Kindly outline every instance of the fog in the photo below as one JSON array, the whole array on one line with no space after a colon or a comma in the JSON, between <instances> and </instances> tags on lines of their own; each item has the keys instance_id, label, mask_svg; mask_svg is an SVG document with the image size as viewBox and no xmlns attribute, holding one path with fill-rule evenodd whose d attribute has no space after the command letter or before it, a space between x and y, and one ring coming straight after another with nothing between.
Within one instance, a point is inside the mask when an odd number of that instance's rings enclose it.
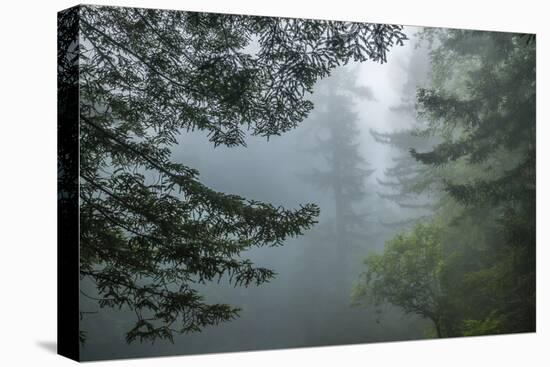
<instances>
[{"instance_id":1,"label":"fog","mask_svg":"<svg viewBox=\"0 0 550 367\"><path fill-rule=\"evenodd\" d=\"M398 228L386 228L380 224L383 218L399 219L399 208L377 194L385 190L376 181L385 179L384 173L398 153L389 146L375 141L370 131L393 132L413 127L417 123L412 104L416 89L428 79L428 54L418 43L415 35L419 28L406 27L405 32L410 39L403 46L391 49L386 64L364 62L335 69L332 76L318 82L312 97L316 108L298 128L267 140L261 137L247 136L247 147L214 147L204 132L182 132L172 152L173 160L199 170L201 182L215 190L290 208L298 208L300 204L317 203L322 211L315 228L279 247L255 249L244 254L257 265L273 269L278 275L270 282L259 286L239 287L228 286L223 280L199 286L207 301L227 303L241 308L240 316L232 321L205 328L202 332L176 336L174 343L158 340L154 344L142 343L126 344L124 333L134 321L134 312L107 308L86 317L81 323L88 336L86 344L81 348L82 358L89 359L236 351L414 339L424 337L427 321L388 307L382 316L373 309L352 306L351 291L361 271L364 256L383 247L384 243ZM363 182L365 197L353 204L355 212L366 213L366 233L361 233L359 241L354 241L344 260L339 260L334 240L335 202L330 190L320 188L303 178L315 169L328 170L327 162L314 148L314 136L327 137L319 120L333 112L327 111L323 90L344 94L357 118L354 122L357 129L355 140L358 152L372 172ZM81 296L82 309L91 303ZM338 116L330 116L334 124L339 124ZM348 79L337 82L344 73ZM83 289L90 288L89 284L83 283Z\"/></svg>"}]
</instances>

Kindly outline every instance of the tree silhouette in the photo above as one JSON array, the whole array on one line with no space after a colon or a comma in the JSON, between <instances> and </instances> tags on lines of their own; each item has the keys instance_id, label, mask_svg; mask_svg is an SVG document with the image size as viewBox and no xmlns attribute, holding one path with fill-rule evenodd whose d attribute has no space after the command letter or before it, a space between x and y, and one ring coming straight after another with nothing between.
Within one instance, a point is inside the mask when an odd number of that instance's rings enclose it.
<instances>
[{"instance_id":1,"label":"tree silhouette","mask_svg":"<svg viewBox=\"0 0 550 367\"><path fill-rule=\"evenodd\" d=\"M359 269L361 255L378 234L372 223L367 180L373 172L361 151L359 122L360 116L356 108L361 100L374 100L373 92L368 88L357 85L358 69L337 70L326 83L320 83L314 94L316 106L305 127L300 143L302 148L315 162L309 171L298 174L301 179L327 196L326 206L322 206L323 216L316 228L310 231L298 260L301 266L295 272L308 289L306 304L300 303L304 301L303 290L291 298L297 304L296 309L307 311L299 316L304 326L304 335L310 343L358 342L365 326L357 323L357 311L350 309L349 296L353 277ZM312 302L317 305L314 310L307 308Z\"/></svg>"},{"instance_id":2,"label":"tree silhouette","mask_svg":"<svg viewBox=\"0 0 550 367\"><path fill-rule=\"evenodd\" d=\"M414 159L410 153L411 149L423 150L431 148L435 142L433 137L417 133L425 127L425 122L418 118L416 111L416 92L418 87L426 84L429 79L429 56L427 51L420 48L415 48L415 52L410 55L403 69L407 74L407 78L400 91L401 97L398 103L389 108L392 117L390 121L407 127L392 132L370 131L371 135L375 141L392 149L392 164L384 172L384 177L376 180L382 189L377 193L383 199L398 206L399 212L394 214L397 218L387 219L381 219L381 224L390 229L395 230L411 228L414 223L427 218L433 213L436 195L428 189L434 188L435 172Z\"/></svg>"},{"instance_id":3,"label":"tree silhouette","mask_svg":"<svg viewBox=\"0 0 550 367\"><path fill-rule=\"evenodd\" d=\"M399 155L392 158L393 165L384 171L385 179L377 179L377 183L384 189L377 194L382 198L396 204L401 210L401 219L390 221L381 221L382 225L392 228L409 228L418 221L430 217L436 207L436 195L431 191L429 196L425 193L435 184L434 172L413 158L410 153L411 149L422 149L430 146L430 141L423 136L415 135L415 128L387 133L377 132L373 130L369 131L376 142L389 146L397 150Z\"/></svg>"},{"instance_id":4,"label":"tree silhouette","mask_svg":"<svg viewBox=\"0 0 550 367\"><path fill-rule=\"evenodd\" d=\"M239 309L225 304L208 304L193 286L213 281L227 281L236 286L263 283L275 276L272 270L254 266L250 260L241 258L242 253L253 247L282 245L287 238L300 235L314 224L319 211L316 205L307 204L293 210L214 191L200 183L197 171L178 162L172 162L170 149L180 131L203 130L214 145L246 145L246 132L268 138L289 131L304 119L313 106L305 97L317 79L330 75L330 70L351 60L385 62L388 49L406 39L400 26L198 13L162 10L81 6L62 13L59 23L77 25L76 37L60 40L60 52L72 56L73 63L64 72L79 72L80 214L80 277L96 285L97 294L81 294L104 307L128 307L136 312L137 321L126 337L128 342L139 340L173 339L174 333L192 332L237 317Z\"/></svg>"},{"instance_id":5,"label":"tree silhouette","mask_svg":"<svg viewBox=\"0 0 550 367\"><path fill-rule=\"evenodd\" d=\"M367 98L373 99L372 92L368 89L355 84L356 73L342 70L335 73L331 81L331 85L321 89L316 96L317 103L320 107L312 116L311 129L310 133L314 140L313 145L308 152L322 157L326 168L314 168L310 173L302 174L302 178L318 188L329 192L334 204L331 239L341 259L340 265L345 268L346 264L345 259L351 248L363 244L365 240L367 224L368 213L363 212L357 207L368 197L366 180L374 172L360 152L360 146L358 141L359 131L357 124L359 118L358 113L354 111L355 99Z\"/></svg>"}]
</instances>

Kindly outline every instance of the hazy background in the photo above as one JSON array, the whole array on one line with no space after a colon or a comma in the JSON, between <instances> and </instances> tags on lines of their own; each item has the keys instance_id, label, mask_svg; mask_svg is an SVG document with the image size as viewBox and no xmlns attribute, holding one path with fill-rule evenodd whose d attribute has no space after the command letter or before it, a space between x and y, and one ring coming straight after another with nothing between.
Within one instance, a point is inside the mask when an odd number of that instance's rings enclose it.
<instances>
[{"instance_id":1,"label":"hazy background","mask_svg":"<svg viewBox=\"0 0 550 367\"><path fill-rule=\"evenodd\" d=\"M125 332L134 320L134 312L104 309L97 314L88 315L80 324L89 337L81 351L82 359L93 359L171 354L184 354L356 343L425 338L427 322L393 309L385 311L383 319L372 309L351 307L350 295L353 285L362 269L362 260L369 251L379 250L398 228L386 229L379 221L400 217L400 211L395 205L376 194L382 190L376 179L384 180L384 170L392 165L392 159L397 154L390 147L376 142L368 131L391 132L409 128L415 123L414 106L409 103L417 88L427 82L428 52L417 44L415 34L420 28L406 27L405 32L410 39L404 46L391 48L386 65L369 62L345 66L369 98L353 98L359 133L356 140L360 154L374 171L363 184L369 196L358 205L361 210L369 213L370 236L354 249L345 268L338 267L334 259L332 242L326 233L330 232L334 205L331 195L303 180L301 175L326 164L321 157L308 151L316 121L322 113L322 104L317 103L311 116L296 129L267 141L263 138L249 136L246 147L214 147L203 132L184 133L180 137L178 146L173 147L173 160L199 170L201 182L212 189L291 208L310 202L317 203L322 210L318 225L303 236L286 242L283 247L254 249L246 254L257 265L272 269L278 273L274 280L258 287L241 288L212 283L200 289L208 301L226 303L242 308L239 319L207 328L200 333L176 336L174 344L157 340L154 345L136 343L126 345ZM336 88L331 77L319 82L317 88ZM346 287L339 287L335 279L344 277ZM80 300L85 307L87 300Z\"/></svg>"}]
</instances>

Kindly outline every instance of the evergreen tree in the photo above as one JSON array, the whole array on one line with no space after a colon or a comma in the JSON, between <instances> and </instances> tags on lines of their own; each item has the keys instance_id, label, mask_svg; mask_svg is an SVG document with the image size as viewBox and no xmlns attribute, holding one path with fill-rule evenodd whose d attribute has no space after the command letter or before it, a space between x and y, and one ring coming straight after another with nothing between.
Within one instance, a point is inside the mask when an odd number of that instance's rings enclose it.
<instances>
[{"instance_id":1,"label":"evergreen tree","mask_svg":"<svg viewBox=\"0 0 550 367\"><path fill-rule=\"evenodd\" d=\"M127 334L127 341L166 339L172 340L174 333L192 332L236 317L239 309L225 304L208 304L193 285L223 279L235 285L261 284L275 276L272 270L254 266L250 260L241 258L242 253L253 247L282 245L287 238L300 235L314 224L319 211L312 203L292 210L215 191L201 184L196 169L171 161L171 149L179 132L194 130L205 131L214 145L245 145L246 132L265 137L281 134L297 126L314 106L303 96L311 90L316 80L329 75L331 69L352 60L385 62L388 49L406 39L399 26L213 14L161 10L87 6L79 6L61 14L60 25L72 25L72 37L59 38L60 59L72 60L60 73L79 73L80 110L79 140L80 146L80 282L93 282L97 294L82 292L82 296L98 303L100 307L128 307L136 312L136 324Z\"/></svg>"},{"instance_id":2,"label":"evergreen tree","mask_svg":"<svg viewBox=\"0 0 550 367\"><path fill-rule=\"evenodd\" d=\"M381 223L390 230L403 230L409 228L418 221L427 219L433 214L437 200L435 192L427 189L434 189L435 172L424 166L413 158L410 153L411 149L421 150L430 148L434 142L432 138L418 133L424 127L424 121L418 119L416 111L416 89L428 83L430 75L429 70L429 56L425 48L418 47L410 57L407 64L402 67L408 78L401 88L399 103L390 107L388 125L395 125L402 127L392 132L369 131L376 142L391 148L392 158L391 166L384 170L384 179L377 178L377 182L381 189L378 193L380 197L397 206L398 210L394 212L392 219L381 219Z\"/></svg>"},{"instance_id":3,"label":"evergreen tree","mask_svg":"<svg viewBox=\"0 0 550 367\"><path fill-rule=\"evenodd\" d=\"M437 172L434 182L441 191L437 213L438 221L444 224L439 238L440 248L437 257L437 283L441 297L434 305L445 304L444 311L444 332L438 331L439 336L472 335L535 331L535 325L535 118L535 39L521 34L499 33L453 30L427 30L424 35L432 42L432 85L418 90L417 99L419 116L430 124L422 134L437 137L436 144L428 149L411 149L410 154L432 172ZM358 296L387 301L405 308L415 304L416 295L431 289L427 281L395 281L395 273L389 269L408 269L409 273L423 274L427 251L419 251L415 254L395 250L398 242L410 247L417 243L416 230L387 242L385 254L367 261L367 272L358 288L371 291L360 292ZM383 288L382 284L393 284L392 288Z\"/></svg>"},{"instance_id":4,"label":"evergreen tree","mask_svg":"<svg viewBox=\"0 0 550 367\"><path fill-rule=\"evenodd\" d=\"M478 332L510 332L533 331L535 327L535 211L535 39L519 34L451 31L437 36L441 45L434 54L436 68L465 60L472 66L464 77L462 88L451 91L445 89L445 78L441 75L441 85L430 89L420 89L418 93L419 112L431 122L429 133L437 132L446 139L429 151L421 152L411 149L411 154L420 162L435 167L462 163L467 167L477 167L486 171L484 175L468 180L461 177L449 177L444 183L444 189L455 201L474 211L489 207L494 209L495 217L502 235L497 237L491 249L496 254L485 267L468 275L468 283L486 290L492 296L483 298L485 312L478 314L467 323L466 332L473 327ZM491 330L484 330L480 325L491 326Z\"/></svg>"},{"instance_id":5,"label":"evergreen tree","mask_svg":"<svg viewBox=\"0 0 550 367\"><path fill-rule=\"evenodd\" d=\"M361 206L368 195L367 188L367 179L375 171L369 165L360 152L360 131L357 125L360 116L354 109L355 105L354 98L372 98L371 91L364 87L356 86L354 78L356 73L349 71L339 71L332 79L330 85L324 85L316 96L318 105L322 107L312 115L309 132L314 140L314 146L308 149L310 153L322 158L324 168L314 168L310 173L302 175L304 179L321 190L328 191L332 197L333 205L330 230L327 234L334 246L340 259L341 268L346 270L347 264L346 255L364 243L367 232L369 213L362 211Z\"/></svg>"},{"instance_id":6,"label":"evergreen tree","mask_svg":"<svg viewBox=\"0 0 550 367\"><path fill-rule=\"evenodd\" d=\"M377 179L377 183L381 186L382 190L378 192L379 196L397 205L400 209L397 219L387 220L380 222L385 226L395 229L404 229L409 228L416 222L429 218L436 208L437 197L434 191L428 191L434 188L434 173L413 158L409 150L429 146L429 141L423 136L415 135L415 129L408 129L395 132L383 133L370 130L371 135L377 143L383 144L394 148L398 155L392 158L393 166L384 170L385 179Z\"/></svg>"},{"instance_id":7,"label":"evergreen tree","mask_svg":"<svg viewBox=\"0 0 550 367\"><path fill-rule=\"evenodd\" d=\"M377 234L373 224L373 214L368 205L368 179L374 171L362 155L358 113L356 108L359 101L374 98L370 89L356 85L357 69L336 71L325 83L320 84L314 95L316 107L306 125L306 134L301 140L302 150L310 155L316 167L300 175L302 179L327 195L327 199L323 201L321 223L309 233L300 258L301 269L296 275L309 286L307 303L313 302L319 306L301 317L305 320L305 332L308 343L331 344L336 341L359 342L364 333L364 327L357 323L358 311L350 309L349 292L352 286L352 277L358 270L360 256L369 242L374 240ZM298 302L303 296L296 295ZM296 309L304 309L299 304ZM320 284L320 279L327 279Z\"/></svg>"}]
</instances>

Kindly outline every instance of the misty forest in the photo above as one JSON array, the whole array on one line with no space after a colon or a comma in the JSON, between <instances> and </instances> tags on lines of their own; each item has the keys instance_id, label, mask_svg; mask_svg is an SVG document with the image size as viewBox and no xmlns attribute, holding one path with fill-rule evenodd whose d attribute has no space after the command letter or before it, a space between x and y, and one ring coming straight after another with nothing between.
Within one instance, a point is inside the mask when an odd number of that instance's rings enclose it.
<instances>
[{"instance_id":1,"label":"misty forest","mask_svg":"<svg viewBox=\"0 0 550 367\"><path fill-rule=\"evenodd\" d=\"M108 7L83 6L60 13L59 66L67 76L58 83L59 100L78 89L79 103L79 166L80 240L80 346L83 360L253 350L528 332L535 332L535 35L346 22Z\"/></svg>"}]
</instances>

